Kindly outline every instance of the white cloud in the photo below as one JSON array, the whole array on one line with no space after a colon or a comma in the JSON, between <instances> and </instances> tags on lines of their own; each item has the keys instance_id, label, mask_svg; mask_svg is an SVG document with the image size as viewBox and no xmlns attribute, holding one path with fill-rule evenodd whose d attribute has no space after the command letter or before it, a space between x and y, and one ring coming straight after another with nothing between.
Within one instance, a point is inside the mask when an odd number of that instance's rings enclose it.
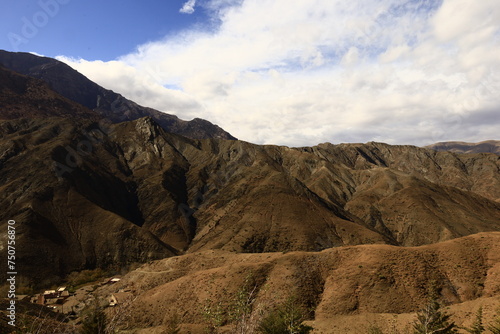
<instances>
[{"instance_id":1,"label":"white cloud","mask_svg":"<svg viewBox=\"0 0 500 334\"><path fill-rule=\"evenodd\" d=\"M373 140L422 145L442 140L470 140L497 139L498 120L490 111L500 109L500 3L496 0L449 0L439 1L413 0L350 1L332 0L297 0L292 3L285 0L208 0L199 4L207 9L219 25L213 32L188 30L172 37L139 46L137 51L112 62L66 61L78 70L104 86L119 92L141 104L176 114L182 118L202 117L216 123L240 139L260 143L283 144L293 146L312 145L322 142L361 142ZM173 85L180 90L165 89Z\"/></svg>"},{"instance_id":2,"label":"white cloud","mask_svg":"<svg viewBox=\"0 0 500 334\"><path fill-rule=\"evenodd\" d=\"M103 61L88 61L81 59L73 59L62 56L57 57L57 59L70 64L89 78L104 87L125 95L128 98L145 106L161 110L165 112L175 114L181 109L184 117L191 118L196 117L197 113L201 106L196 100L182 91L166 88L156 82L152 76L154 73L141 72L131 66L119 61L101 62Z\"/></svg>"},{"instance_id":3,"label":"white cloud","mask_svg":"<svg viewBox=\"0 0 500 334\"><path fill-rule=\"evenodd\" d=\"M187 14L191 14L194 13L195 9L194 9L196 2L196 0L188 0L179 11L181 13Z\"/></svg>"}]
</instances>

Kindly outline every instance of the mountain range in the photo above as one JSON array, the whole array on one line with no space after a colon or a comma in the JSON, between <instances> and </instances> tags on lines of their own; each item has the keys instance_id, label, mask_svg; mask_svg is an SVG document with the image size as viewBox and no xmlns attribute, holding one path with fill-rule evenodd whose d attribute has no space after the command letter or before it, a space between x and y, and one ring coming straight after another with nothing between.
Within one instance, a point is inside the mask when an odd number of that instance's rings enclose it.
<instances>
[{"instance_id":1,"label":"mountain range","mask_svg":"<svg viewBox=\"0 0 500 334\"><path fill-rule=\"evenodd\" d=\"M414 312L425 296L425 282L432 272L443 282L442 293L452 304L498 295L496 246L500 227L500 159L497 142L473 144L441 143L426 148L372 142L363 144L322 144L311 147L292 148L283 146L259 145L237 140L222 129L205 120L183 121L174 116L141 106L97 85L59 61L28 54L0 51L0 199L2 227L11 218L17 222L17 250L20 274L38 288L62 281L70 272L93 268L117 269L140 263L159 260L130 273L123 282L124 286L134 285L138 295L137 303L151 305L143 311L150 315L135 320L138 327L165 325L166 309L180 309L185 296L205 297L196 289L211 277L215 285L226 286L230 277L241 283L243 273L251 270L260 281L267 280L282 294L291 286L313 312L312 319L326 319L347 314L376 313L397 313L393 305L403 305L400 312ZM185 310L185 322L197 324L202 320L191 310ZM154 281L141 274L159 272ZM177 295L171 285L185 286ZM175 299L179 302L163 305L163 300ZM454 258L447 258L448 250L453 250ZM411 294L405 299L401 296L405 291ZM268 298L262 289L262 302Z\"/></svg>"},{"instance_id":2,"label":"mountain range","mask_svg":"<svg viewBox=\"0 0 500 334\"><path fill-rule=\"evenodd\" d=\"M440 151L449 151L459 153L491 153L500 154L500 141L496 140L490 140L477 143L457 142L458 141L450 142L442 142L427 146L425 147Z\"/></svg>"}]
</instances>

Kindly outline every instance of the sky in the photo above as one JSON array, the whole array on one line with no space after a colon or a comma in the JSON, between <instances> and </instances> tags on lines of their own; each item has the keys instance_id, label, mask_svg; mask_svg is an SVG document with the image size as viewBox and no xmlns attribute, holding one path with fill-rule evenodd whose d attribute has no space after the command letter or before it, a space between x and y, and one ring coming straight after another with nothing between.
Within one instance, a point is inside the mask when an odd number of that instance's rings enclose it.
<instances>
[{"instance_id":1,"label":"sky","mask_svg":"<svg viewBox=\"0 0 500 334\"><path fill-rule=\"evenodd\" d=\"M375 141L397 144L425 145L441 141L453 140L474 142L499 138L500 118L500 2L496 0L294 0L163 0L84 1L80 0L23 0L9 2L0 0L0 49L30 52L60 59L105 88L111 89L140 104L173 114L187 120L199 117L217 124L237 138L254 143L294 146L310 146L325 142L362 142Z\"/></svg>"}]
</instances>

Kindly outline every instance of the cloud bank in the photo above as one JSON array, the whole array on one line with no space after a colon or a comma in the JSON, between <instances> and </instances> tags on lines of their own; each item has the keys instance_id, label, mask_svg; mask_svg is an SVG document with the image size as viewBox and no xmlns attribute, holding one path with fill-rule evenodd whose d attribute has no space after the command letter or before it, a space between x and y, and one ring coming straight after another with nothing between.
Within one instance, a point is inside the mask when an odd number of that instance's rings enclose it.
<instances>
[{"instance_id":1,"label":"cloud bank","mask_svg":"<svg viewBox=\"0 0 500 334\"><path fill-rule=\"evenodd\" d=\"M323 142L355 142L380 141L395 144L410 144L423 145L445 140L477 141L498 138L500 102L500 3L496 0L475 1L471 0L383 0L379 1L299 0L293 2L282 0L208 0L197 3L212 16L210 29L193 28L158 41L138 46L136 51L111 62L76 60L63 57L59 58L101 85L114 90L139 103L189 119L196 117L204 118L216 123L240 139L261 144L276 144L292 146L308 146ZM187 11L195 5L193 0L184 5Z\"/></svg>"}]
</instances>

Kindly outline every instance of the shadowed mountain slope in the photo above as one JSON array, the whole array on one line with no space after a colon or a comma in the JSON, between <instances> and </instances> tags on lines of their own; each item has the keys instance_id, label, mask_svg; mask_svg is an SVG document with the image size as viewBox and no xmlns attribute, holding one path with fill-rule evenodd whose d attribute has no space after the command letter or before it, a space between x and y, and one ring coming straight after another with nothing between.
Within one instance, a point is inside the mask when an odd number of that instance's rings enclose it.
<instances>
[{"instance_id":1,"label":"shadowed mountain slope","mask_svg":"<svg viewBox=\"0 0 500 334\"><path fill-rule=\"evenodd\" d=\"M219 127L205 120L198 118L188 121L180 120L177 116L168 114L149 108L141 106L112 91L98 85L67 65L55 59L37 56L29 53L17 53L0 50L0 64L7 68L22 74L43 80L56 92L67 98L95 111L100 115L115 123L133 120L147 116L151 117L167 131L192 138L207 138L236 139Z\"/></svg>"},{"instance_id":2,"label":"shadowed mountain slope","mask_svg":"<svg viewBox=\"0 0 500 334\"><path fill-rule=\"evenodd\" d=\"M82 118L96 121L102 118L98 114L81 105L61 96L52 90L44 81L25 76L7 69L0 66L0 119L15 119L23 117L37 118L53 116Z\"/></svg>"}]
</instances>

